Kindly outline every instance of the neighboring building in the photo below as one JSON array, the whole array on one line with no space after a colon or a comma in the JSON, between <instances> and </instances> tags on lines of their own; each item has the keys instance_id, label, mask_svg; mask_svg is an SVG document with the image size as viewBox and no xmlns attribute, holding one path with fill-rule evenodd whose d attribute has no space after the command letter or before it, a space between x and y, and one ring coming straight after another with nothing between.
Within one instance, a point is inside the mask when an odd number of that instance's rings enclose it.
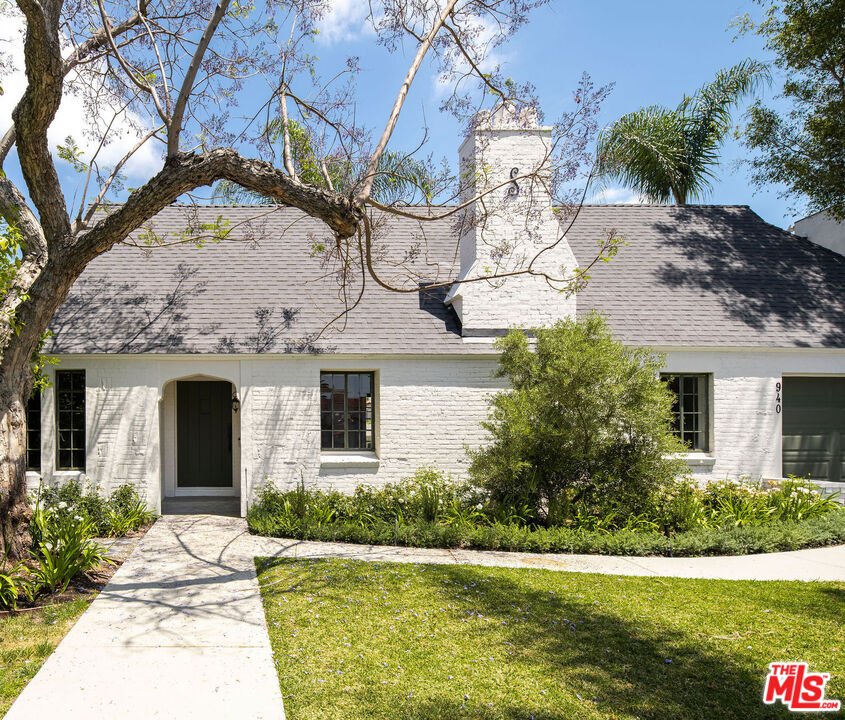
<instances>
[{"instance_id":1,"label":"neighboring building","mask_svg":"<svg viewBox=\"0 0 845 720\"><path fill-rule=\"evenodd\" d=\"M845 257L771 226L745 206L584 206L563 240L542 259L550 267L585 267L595 256L598 239L613 231L628 242L610 263L599 263L577 298L559 294L538 277L512 277L495 288L484 282L426 290L426 284L473 273L499 260L500 240L512 238L511 261L531 256L561 232L549 199L537 201L540 188L523 188L504 199L508 185L498 194L508 212L456 230L455 217L428 223L383 216L377 230L376 269L392 282L419 282L419 290L400 294L379 288L368 277L365 292L347 318L320 334L327 323L356 299L362 271L353 261L349 294L344 298L334 270L314 250L328 235L323 224L292 209L243 207L167 207L134 240L179 237L187 227L213 232L219 216L231 234L227 241L144 250L121 245L90 264L53 320L50 352L59 356L51 387L29 407L31 481L85 476L107 488L132 481L154 509L168 496L236 496L244 513L264 482L290 487L299 481L350 491L357 484L396 481L429 462L460 476L466 468L465 446L481 444L489 394L503 385L491 375L497 364L493 341L511 327L530 327L599 309L626 345L649 345L664 352L669 381L679 394L677 429L689 446L688 463L696 477L781 477L789 472L835 482L845 479ZM510 177L511 167L532 168L546 152L548 132L529 116L515 117L486 118L462 147L463 168L482 165L494 185ZM519 212L531 193L535 202L532 213Z\"/></svg>"},{"instance_id":2,"label":"neighboring building","mask_svg":"<svg viewBox=\"0 0 845 720\"><path fill-rule=\"evenodd\" d=\"M828 249L841 255L845 255L845 223L837 221L826 211L820 211L796 221L790 229L796 236L803 237L820 246Z\"/></svg>"}]
</instances>

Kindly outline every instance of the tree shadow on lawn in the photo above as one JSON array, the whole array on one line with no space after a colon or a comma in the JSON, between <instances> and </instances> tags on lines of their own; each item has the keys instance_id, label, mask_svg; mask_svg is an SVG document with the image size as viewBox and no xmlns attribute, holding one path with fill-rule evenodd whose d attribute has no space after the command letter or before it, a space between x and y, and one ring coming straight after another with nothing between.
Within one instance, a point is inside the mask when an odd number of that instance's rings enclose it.
<instances>
[{"instance_id":1,"label":"tree shadow on lawn","mask_svg":"<svg viewBox=\"0 0 845 720\"><path fill-rule=\"evenodd\" d=\"M676 719L764 718L793 716L781 706L765 706L762 702L762 689L767 667L753 668L738 661L732 653L707 646L707 636L718 631L703 627L700 640L663 625L659 616L639 621L627 621L587 600L565 598L498 576L488 581L489 569L448 566L443 573L455 583L484 587L486 594L474 597L475 610L506 630L515 652L508 663L539 663L548 668L550 681L564 683L583 697L584 716L605 715L615 717ZM572 708L556 714L514 706L506 710L506 717L573 718ZM407 717L451 717L434 706L430 715L422 710ZM515 608L530 608L530 613L519 615L526 619L514 623ZM477 639L484 643L483 628ZM642 622L641 630L633 622Z\"/></svg>"},{"instance_id":2,"label":"tree shadow on lawn","mask_svg":"<svg viewBox=\"0 0 845 720\"><path fill-rule=\"evenodd\" d=\"M700 633L673 629L674 619L662 619L659 610L644 619L625 619L584 597L560 597L536 581L516 582L489 568L466 566L438 566L436 573L418 572L431 587L442 592L444 579L458 586L484 590L451 611L467 643L477 642L480 656L499 651L501 632L511 644L504 677L520 675L520 665L529 666L535 675L539 664L550 695L535 704L527 697L509 697L492 708L474 698L465 701L431 695L432 686L418 697L409 696L406 687L394 691L385 687L376 691L366 717L383 717L385 707L396 710L390 717L423 720L454 717L564 720L595 717L676 720L795 717L780 704L769 706L762 704L762 689L768 665L753 666L736 655L737 644L709 645L721 629L703 624ZM309 592L327 599L343 600L344 591L313 576L313 568L303 572L299 579L283 582L291 588L306 584ZM730 617L734 596L728 591L723 592L725 618ZM783 609L793 620L801 617L802 606L794 604ZM561 695L561 709L549 711L549 701L556 693ZM436 674L449 659L432 657L432 672ZM601 598L601 585L596 590L585 583L583 594ZM460 622L480 616L475 629ZM672 602L671 585L659 602ZM574 583L569 590L579 592Z\"/></svg>"},{"instance_id":3,"label":"tree shadow on lawn","mask_svg":"<svg viewBox=\"0 0 845 720\"><path fill-rule=\"evenodd\" d=\"M845 612L845 584L838 584L828 583L820 586L819 591L827 602L818 602L818 596L809 597L801 593L783 593L782 589L785 583L779 581L776 586L778 590L773 589L771 583L761 580L759 600L761 611L770 610L809 620L815 619L839 624L843 632L843 644L845 644ZM806 586L815 584L797 581L789 584L797 586Z\"/></svg>"}]
</instances>

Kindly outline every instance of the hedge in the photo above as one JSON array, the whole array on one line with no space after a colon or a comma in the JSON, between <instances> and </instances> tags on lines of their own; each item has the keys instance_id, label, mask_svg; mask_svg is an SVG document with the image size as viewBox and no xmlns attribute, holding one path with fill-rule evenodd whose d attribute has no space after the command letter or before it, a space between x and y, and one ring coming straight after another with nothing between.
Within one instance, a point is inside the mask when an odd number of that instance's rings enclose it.
<instances>
[{"instance_id":1,"label":"hedge","mask_svg":"<svg viewBox=\"0 0 845 720\"><path fill-rule=\"evenodd\" d=\"M425 523L410 524L377 522L367 525L342 522L312 525L301 519L281 519L255 507L248 515L249 528L253 534L307 540L431 548L452 548L549 553L655 556L683 556L741 555L793 550L845 543L845 510L830 512L823 516L799 522L778 522L766 525L719 528L701 528L668 536L657 532L622 530L611 532L598 532L564 527L536 528L513 524L498 524L478 526Z\"/></svg>"}]
</instances>

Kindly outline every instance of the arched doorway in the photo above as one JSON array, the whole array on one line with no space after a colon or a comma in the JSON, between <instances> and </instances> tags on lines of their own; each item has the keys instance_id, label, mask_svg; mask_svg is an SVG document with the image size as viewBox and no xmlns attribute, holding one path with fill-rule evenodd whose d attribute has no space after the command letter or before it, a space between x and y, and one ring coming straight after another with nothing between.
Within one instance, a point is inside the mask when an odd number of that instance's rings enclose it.
<instances>
[{"instance_id":1,"label":"arched doorway","mask_svg":"<svg viewBox=\"0 0 845 720\"><path fill-rule=\"evenodd\" d=\"M219 512L223 514L240 514L240 431L239 404L233 384L228 380L201 375L173 379L164 385L162 397L162 466L163 512Z\"/></svg>"}]
</instances>

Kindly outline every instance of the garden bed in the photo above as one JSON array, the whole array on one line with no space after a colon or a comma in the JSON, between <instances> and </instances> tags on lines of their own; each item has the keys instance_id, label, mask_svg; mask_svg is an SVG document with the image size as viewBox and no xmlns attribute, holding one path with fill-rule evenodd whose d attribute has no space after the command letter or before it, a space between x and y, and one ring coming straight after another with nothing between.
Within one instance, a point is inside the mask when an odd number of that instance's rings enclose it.
<instances>
[{"instance_id":1,"label":"garden bed","mask_svg":"<svg viewBox=\"0 0 845 720\"><path fill-rule=\"evenodd\" d=\"M834 511L824 516L803 521L728 528L700 528L667 536L661 533L621 529L605 532L563 528L532 528L518 525L452 526L433 523L403 524L377 523L367 526L344 522L313 525L302 522L299 526L286 523L275 528L272 519L251 517L250 528L254 533L275 537L289 537L294 539L432 548L455 548L542 553L563 553L644 556L664 556L687 557L717 555L740 555L794 550L845 543L845 511Z\"/></svg>"},{"instance_id":2,"label":"garden bed","mask_svg":"<svg viewBox=\"0 0 845 720\"><path fill-rule=\"evenodd\" d=\"M766 488L747 482L718 481L701 487L685 479L654 493L644 511L637 514L599 506L570 506L568 512L544 516L529 504L498 502L486 496L481 488L454 484L434 468L421 468L413 478L379 488L360 485L352 495L300 487L284 492L268 484L247 513L248 526L253 534L307 540L433 548L457 548L522 552L654 556L740 555L793 550L845 543L845 509L831 498L824 498L806 481L794 478Z\"/></svg>"}]
</instances>

